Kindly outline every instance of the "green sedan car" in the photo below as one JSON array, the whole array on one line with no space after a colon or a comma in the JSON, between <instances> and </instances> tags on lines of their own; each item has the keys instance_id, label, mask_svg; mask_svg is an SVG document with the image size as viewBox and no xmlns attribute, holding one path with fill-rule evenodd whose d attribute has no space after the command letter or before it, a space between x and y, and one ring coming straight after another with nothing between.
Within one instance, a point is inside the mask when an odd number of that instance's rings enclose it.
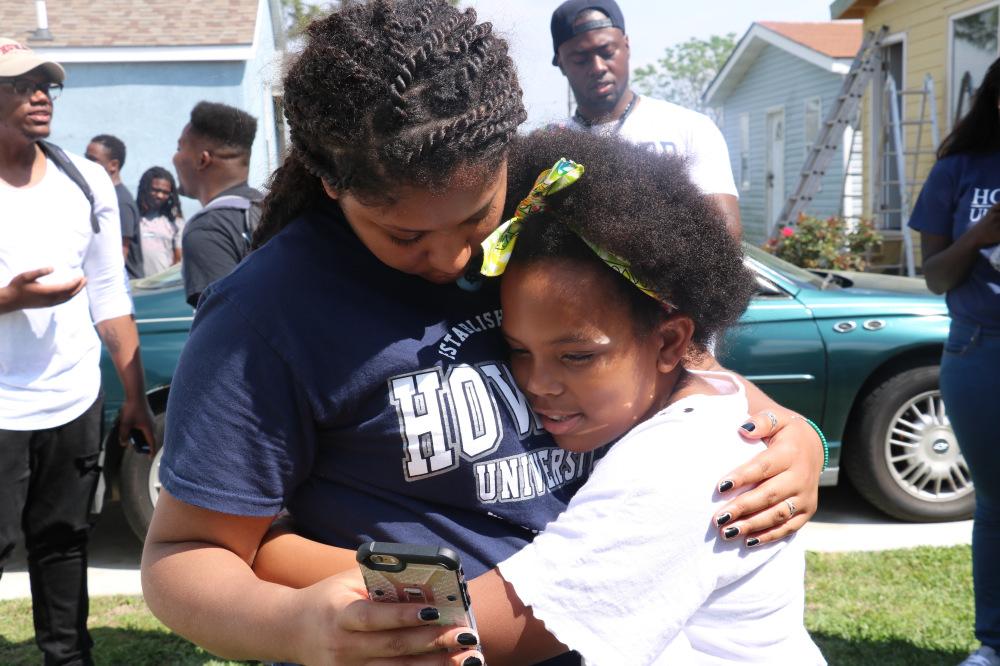
<instances>
[{"instance_id":1,"label":"green sedan car","mask_svg":"<svg viewBox=\"0 0 1000 666\"><path fill-rule=\"evenodd\" d=\"M830 442L830 466L821 479L824 485L836 485L843 472L866 499L888 515L911 521L942 521L970 517L974 502L972 481L944 410L938 387L939 362L949 323L944 299L928 292L922 280L872 274L843 272L813 273L792 265L747 245L747 262L757 275L757 294L741 321L719 343L717 351L722 363L752 380L782 404L811 418L823 428ZM193 319L192 309L185 303L179 266L132 284L149 397L161 436L170 380ZM104 357L107 496L120 499L131 527L140 537L145 534L159 490L158 459L115 446L117 410L122 400L122 390L109 359Z\"/></svg>"}]
</instances>

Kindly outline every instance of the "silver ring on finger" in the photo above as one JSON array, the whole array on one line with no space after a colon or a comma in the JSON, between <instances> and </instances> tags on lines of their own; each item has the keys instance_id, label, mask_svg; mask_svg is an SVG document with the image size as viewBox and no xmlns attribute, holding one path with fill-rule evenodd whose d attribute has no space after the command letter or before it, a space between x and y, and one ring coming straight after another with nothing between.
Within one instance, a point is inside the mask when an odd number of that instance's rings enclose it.
<instances>
[{"instance_id":1,"label":"silver ring on finger","mask_svg":"<svg viewBox=\"0 0 1000 666\"><path fill-rule=\"evenodd\" d=\"M770 411L764 412L768 418L770 422L772 431L777 429L778 424L778 420L776 415Z\"/></svg>"},{"instance_id":2,"label":"silver ring on finger","mask_svg":"<svg viewBox=\"0 0 1000 666\"><path fill-rule=\"evenodd\" d=\"M788 510L789 516L787 517L791 518L795 514L797 509L794 503L791 498L784 500Z\"/></svg>"}]
</instances>

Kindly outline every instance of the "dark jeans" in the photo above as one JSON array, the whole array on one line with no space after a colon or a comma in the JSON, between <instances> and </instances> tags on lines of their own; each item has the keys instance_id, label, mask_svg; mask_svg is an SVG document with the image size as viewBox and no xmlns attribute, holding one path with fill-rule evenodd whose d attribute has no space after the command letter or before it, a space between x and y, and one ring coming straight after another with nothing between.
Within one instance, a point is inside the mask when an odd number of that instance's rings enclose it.
<instances>
[{"instance_id":1,"label":"dark jeans","mask_svg":"<svg viewBox=\"0 0 1000 666\"><path fill-rule=\"evenodd\" d=\"M60 427L35 431L0 430L0 576L23 529L27 551L36 642L44 654L46 664L92 664L90 652L93 643L86 627L89 607L87 584L87 546L90 529L89 510L100 472L99 461L102 399L98 399L83 415Z\"/></svg>"},{"instance_id":2,"label":"dark jeans","mask_svg":"<svg viewBox=\"0 0 1000 666\"><path fill-rule=\"evenodd\" d=\"M1000 330L985 330L978 326L953 321L941 365L940 385L948 416L972 476L976 492L972 547L977 639L1000 652L1000 532L1000 437L996 428L998 407L1000 403Z\"/></svg>"}]
</instances>

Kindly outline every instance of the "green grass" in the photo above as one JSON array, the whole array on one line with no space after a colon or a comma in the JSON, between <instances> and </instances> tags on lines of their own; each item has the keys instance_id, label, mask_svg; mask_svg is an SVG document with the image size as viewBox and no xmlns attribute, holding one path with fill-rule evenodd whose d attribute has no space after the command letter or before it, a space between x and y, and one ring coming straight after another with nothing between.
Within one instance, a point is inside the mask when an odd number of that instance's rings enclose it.
<instances>
[{"instance_id":1,"label":"green grass","mask_svg":"<svg viewBox=\"0 0 1000 666\"><path fill-rule=\"evenodd\" d=\"M954 666L975 646L969 546L946 548L922 548L875 553L808 554L806 625L831 665L864 666L932 666L937 664ZM166 665L236 664L219 660L171 633L151 615L140 597L95 597L91 602L90 628L95 641L95 658L99 665L157 666ZM41 663L32 639L30 601L0 602L0 664L15 666Z\"/></svg>"},{"instance_id":2,"label":"green grass","mask_svg":"<svg viewBox=\"0 0 1000 666\"><path fill-rule=\"evenodd\" d=\"M140 596L112 596L91 598L89 626L95 644L93 655L98 666L182 666L235 664L240 663L220 660L170 632L150 613ZM7 666L35 666L41 663L41 654L34 645L30 600L15 600L0 602L0 664Z\"/></svg>"},{"instance_id":3,"label":"green grass","mask_svg":"<svg viewBox=\"0 0 1000 666\"><path fill-rule=\"evenodd\" d=\"M947 548L926 547L877 553L807 554L806 626L830 664L904 666L954 665L961 661L976 644L973 629L974 620L971 572L971 550L967 545Z\"/></svg>"}]
</instances>

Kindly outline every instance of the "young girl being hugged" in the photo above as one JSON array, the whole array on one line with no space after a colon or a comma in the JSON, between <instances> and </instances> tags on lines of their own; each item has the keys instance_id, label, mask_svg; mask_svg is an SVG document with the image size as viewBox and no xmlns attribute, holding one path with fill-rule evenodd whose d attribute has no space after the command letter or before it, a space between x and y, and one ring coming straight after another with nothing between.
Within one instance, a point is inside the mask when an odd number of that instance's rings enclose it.
<instances>
[{"instance_id":1,"label":"young girl being hugged","mask_svg":"<svg viewBox=\"0 0 1000 666\"><path fill-rule=\"evenodd\" d=\"M707 489L724 469L743 463L757 452L727 425L747 416L748 402L741 382L730 373L689 371L684 363L704 350L705 343L739 318L753 292L754 278L717 210L688 179L682 160L635 149L616 140L577 134L531 137L516 144L511 190L534 193L522 210L532 211L487 239L485 271L502 274L501 299L512 372L536 415L561 448L575 453L592 452L617 439L563 513L530 544L497 566L514 593L510 608L487 607L479 622L496 622L496 614L521 614L526 605L558 640L581 653L587 664L819 664L825 662L803 626L804 554L794 538L765 545L719 542L703 517L723 507L723 497ZM532 177L564 155L563 159L532 189ZM673 526L669 536L656 527L665 520Z\"/></svg>"}]
</instances>

